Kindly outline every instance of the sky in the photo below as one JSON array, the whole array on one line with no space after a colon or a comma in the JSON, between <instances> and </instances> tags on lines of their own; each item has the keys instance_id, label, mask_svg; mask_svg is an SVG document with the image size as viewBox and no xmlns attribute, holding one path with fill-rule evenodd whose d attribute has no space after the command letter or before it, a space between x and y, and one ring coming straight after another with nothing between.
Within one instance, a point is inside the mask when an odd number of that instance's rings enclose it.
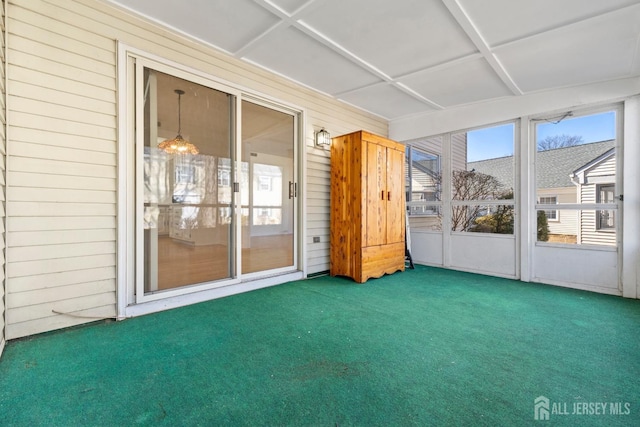
<instances>
[{"instance_id":1,"label":"sky","mask_svg":"<svg viewBox=\"0 0 640 427\"><path fill-rule=\"evenodd\" d=\"M569 116L556 124L552 121L560 118L551 119L549 123L544 121L537 122L536 128L537 140L541 140L548 136L565 134L570 136L577 135L582 136L584 143L603 141L615 138L615 112L611 111L592 115L573 118ZM503 125L470 131L467 135L468 151L468 162L514 155L514 136L515 128L514 124Z\"/></svg>"}]
</instances>

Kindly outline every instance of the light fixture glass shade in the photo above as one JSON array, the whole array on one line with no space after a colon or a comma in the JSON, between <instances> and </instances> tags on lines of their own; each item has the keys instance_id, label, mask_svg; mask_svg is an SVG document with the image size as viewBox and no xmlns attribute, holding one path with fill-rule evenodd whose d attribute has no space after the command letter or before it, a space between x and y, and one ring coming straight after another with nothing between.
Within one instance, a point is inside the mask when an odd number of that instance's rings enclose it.
<instances>
[{"instance_id":1,"label":"light fixture glass shade","mask_svg":"<svg viewBox=\"0 0 640 427\"><path fill-rule=\"evenodd\" d=\"M315 134L315 144L320 147L330 146L331 144L331 138L329 132L323 128Z\"/></svg>"},{"instance_id":2,"label":"light fixture glass shade","mask_svg":"<svg viewBox=\"0 0 640 427\"><path fill-rule=\"evenodd\" d=\"M178 134L174 139L162 141L157 147L169 154L192 154L194 155L200 153L197 147L191 143L185 140L182 136Z\"/></svg>"},{"instance_id":3,"label":"light fixture glass shade","mask_svg":"<svg viewBox=\"0 0 640 427\"><path fill-rule=\"evenodd\" d=\"M193 144L183 138L181 134L181 97L185 92L179 89L173 90L178 96L178 134L174 139L162 141L157 147L169 154L198 154L199 152L198 148Z\"/></svg>"}]
</instances>

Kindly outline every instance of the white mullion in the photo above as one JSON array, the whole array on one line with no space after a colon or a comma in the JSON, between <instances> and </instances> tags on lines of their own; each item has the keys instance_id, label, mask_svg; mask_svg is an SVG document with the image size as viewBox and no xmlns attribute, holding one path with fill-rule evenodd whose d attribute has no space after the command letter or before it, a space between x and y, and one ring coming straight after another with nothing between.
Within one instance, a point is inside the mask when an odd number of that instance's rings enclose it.
<instances>
[{"instance_id":1,"label":"white mullion","mask_svg":"<svg viewBox=\"0 0 640 427\"><path fill-rule=\"evenodd\" d=\"M451 133L446 133L442 139L442 168L441 173L443 177L441 187L442 212L441 216L442 238L442 253L443 267L451 267L451 254L450 254L452 230L451 229L451 216L452 212L451 203L451 194L452 160Z\"/></svg>"},{"instance_id":2,"label":"white mullion","mask_svg":"<svg viewBox=\"0 0 640 427\"><path fill-rule=\"evenodd\" d=\"M575 203L571 204L567 203L568 204L535 204L535 209L538 210L599 210L618 210L618 203L582 203L584 204Z\"/></svg>"},{"instance_id":3,"label":"white mullion","mask_svg":"<svg viewBox=\"0 0 640 427\"><path fill-rule=\"evenodd\" d=\"M523 209L521 202L521 198L519 199L520 192L522 191L521 162L522 153L521 136L521 128L522 124L521 120L514 121L513 140L513 145L514 155L512 167L513 180L514 184L513 188L514 194L514 227L513 232L515 239L515 253L516 251L514 270L517 278L521 278L522 274L521 264L521 257L523 252L521 247L523 225L528 221L528 213L523 213L527 208Z\"/></svg>"}]
</instances>

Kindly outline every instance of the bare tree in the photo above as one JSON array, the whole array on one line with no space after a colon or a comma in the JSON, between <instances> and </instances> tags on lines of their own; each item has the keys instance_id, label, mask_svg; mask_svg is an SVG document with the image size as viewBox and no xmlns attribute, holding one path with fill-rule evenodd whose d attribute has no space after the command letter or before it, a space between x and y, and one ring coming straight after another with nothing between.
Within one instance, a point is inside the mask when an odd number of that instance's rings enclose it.
<instances>
[{"instance_id":1,"label":"bare tree","mask_svg":"<svg viewBox=\"0 0 640 427\"><path fill-rule=\"evenodd\" d=\"M452 173L452 192L454 200L490 200L499 198L501 194L499 181L493 176L473 171L457 170ZM456 231L465 231L470 229L483 207L475 205L452 206L451 230Z\"/></svg>"},{"instance_id":2,"label":"bare tree","mask_svg":"<svg viewBox=\"0 0 640 427\"><path fill-rule=\"evenodd\" d=\"M560 135L554 135L548 136L542 140L538 141L538 151L543 151L566 147L574 146L583 143L583 137L578 135L570 135L562 134Z\"/></svg>"}]
</instances>

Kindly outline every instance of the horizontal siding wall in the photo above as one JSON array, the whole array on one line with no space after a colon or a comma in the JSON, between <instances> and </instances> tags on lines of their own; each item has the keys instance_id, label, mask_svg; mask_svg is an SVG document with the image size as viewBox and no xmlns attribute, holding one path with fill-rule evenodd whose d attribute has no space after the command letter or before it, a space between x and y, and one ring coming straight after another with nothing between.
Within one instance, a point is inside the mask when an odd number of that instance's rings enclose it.
<instances>
[{"instance_id":1,"label":"horizontal siding wall","mask_svg":"<svg viewBox=\"0 0 640 427\"><path fill-rule=\"evenodd\" d=\"M9 148L7 164L7 337L14 338L116 315L116 288L117 106L116 57L117 41L193 68L218 79L302 108L306 111L304 131L306 204L307 271L311 273L328 270L329 200L329 152L314 147L314 131L324 126L333 136L362 128L385 136L388 130L386 121L343 104L191 40L105 4L91 0L11 0L8 9ZM320 236L321 243L313 243L312 236Z\"/></svg>"},{"instance_id":2,"label":"horizontal siding wall","mask_svg":"<svg viewBox=\"0 0 640 427\"><path fill-rule=\"evenodd\" d=\"M307 222L307 228L306 232L307 244L308 274L312 274L327 271L330 267L329 255L330 241L329 237L330 231L330 151L313 148L309 148L307 154L307 170L306 174L307 190L306 206ZM316 243L312 242L314 237L319 237L320 242Z\"/></svg>"},{"instance_id":3,"label":"horizontal siding wall","mask_svg":"<svg viewBox=\"0 0 640 427\"><path fill-rule=\"evenodd\" d=\"M608 159L597 166L587 172L588 177L587 179L598 177L609 177L611 183L615 183L616 169L616 158L613 156Z\"/></svg>"},{"instance_id":4,"label":"horizontal siding wall","mask_svg":"<svg viewBox=\"0 0 640 427\"><path fill-rule=\"evenodd\" d=\"M14 338L103 318L115 317L116 201L116 86L115 45L114 40L86 29L76 28L65 16L44 1L10 1L8 12L8 102L9 112L7 179L7 338Z\"/></svg>"},{"instance_id":5,"label":"horizontal siding wall","mask_svg":"<svg viewBox=\"0 0 640 427\"><path fill-rule=\"evenodd\" d=\"M584 244L605 245L615 246L616 242L616 234L614 230L597 230L597 216L595 210L582 210L580 216L580 243ZM596 184L590 185L581 185L581 199L582 203L597 203L596 190Z\"/></svg>"},{"instance_id":6,"label":"horizontal siding wall","mask_svg":"<svg viewBox=\"0 0 640 427\"><path fill-rule=\"evenodd\" d=\"M578 232L578 212L569 210L556 210L557 220L548 220L549 231L551 234L570 235L577 236ZM577 203L577 190L575 186L571 187L563 187L547 189L539 189L537 193L537 198L544 197L556 197L557 204L562 204Z\"/></svg>"},{"instance_id":7,"label":"horizontal siding wall","mask_svg":"<svg viewBox=\"0 0 640 427\"><path fill-rule=\"evenodd\" d=\"M599 182L602 184L614 184L616 179L616 160L613 156L587 172L586 177L587 184L581 186L581 199L582 203L594 203L603 202L597 198L597 186L595 182ZM605 245L614 246L616 243L616 234L614 230L597 230L597 218L596 211L583 211L581 217L581 243L586 244Z\"/></svg>"},{"instance_id":8,"label":"horizontal siding wall","mask_svg":"<svg viewBox=\"0 0 640 427\"><path fill-rule=\"evenodd\" d=\"M5 291L5 252L6 247L5 230L4 228L6 207L5 200L5 188L6 140L6 115L5 60L5 9L6 5L4 0L0 2L0 55L1 59L0 64L0 161L0 250L0 290L0 354L2 353L5 341L5 308L6 304Z\"/></svg>"}]
</instances>

